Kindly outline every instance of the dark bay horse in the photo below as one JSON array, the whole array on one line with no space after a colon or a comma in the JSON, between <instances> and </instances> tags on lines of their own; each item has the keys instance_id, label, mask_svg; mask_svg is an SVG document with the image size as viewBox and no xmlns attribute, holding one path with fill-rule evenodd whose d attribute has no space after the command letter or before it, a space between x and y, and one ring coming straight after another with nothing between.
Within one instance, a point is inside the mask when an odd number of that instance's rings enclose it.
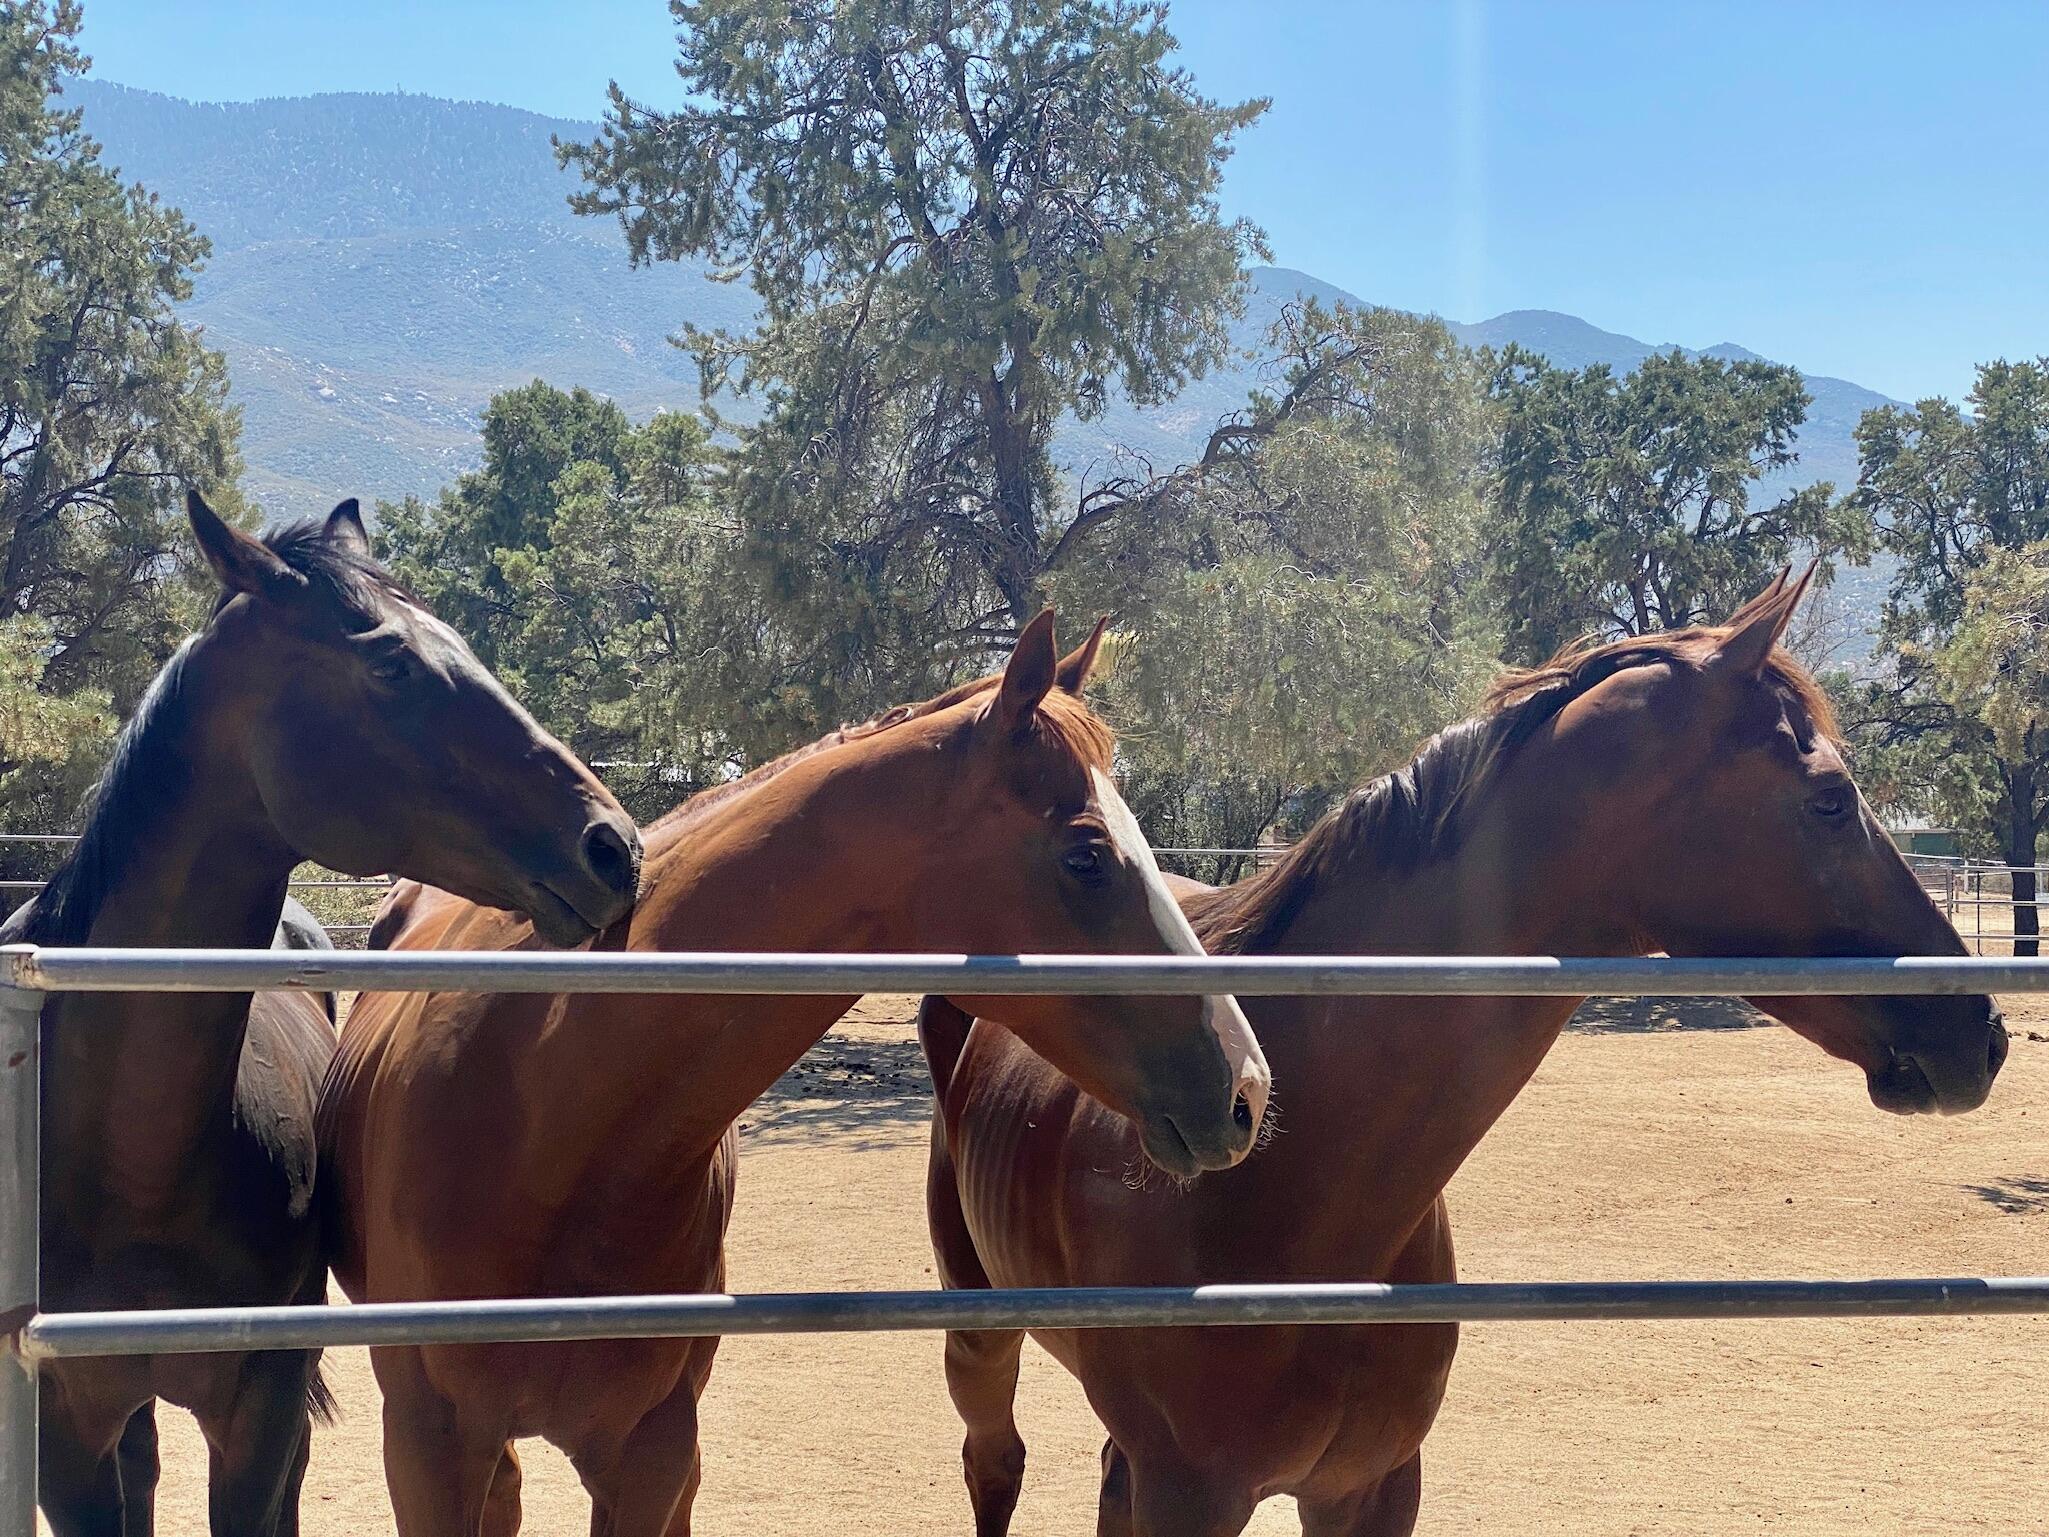
<instances>
[{"instance_id":1,"label":"dark bay horse","mask_svg":"<svg viewBox=\"0 0 2049 1537\"><path fill-rule=\"evenodd\" d=\"M322 1097L319 1128L338 1280L358 1300L722 1290L736 1167L735 1119L856 1001L845 997L384 995L357 1001ZM644 891L630 923L600 942L621 949L1200 952L1109 776L1112 737L1063 682L1047 613L1027 627L999 681L838 734L650 826ZM380 1349L372 1357L384 1395L386 1471L400 1530L409 1537L508 1537L520 1524L515 1437L542 1435L569 1453L594 1501L593 1531L621 1537L687 1533L699 1471L697 1409L718 1342L708 1339ZM986 999L961 1001L1002 1020L1135 1124L1126 1173L1147 1157L1181 1174L1233 1164L1252 1147L1269 1082L1257 1046L1232 1000ZM391 899L408 914L378 933L398 948L515 948L528 942L523 925L438 894L403 888Z\"/></svg>"},{"instance_id":2,"label":"dark bay horse","mask_svg":"<svg viewBox=\"0 0 2049 1537\"><path fill-rule=\"evenodd\" d=\"M1407 768L1357 790L1275 867L1220 892L1194 886L1183 902L1213 952L1957 956L1965 950L1855 790L1820 689L1776 643L1805 586L1782 580L1723 627L1694 629L1578 650L1496 684L1487 713L1437 736ZM1175 1189L1127 1182L1128 1130L1034 1056L942 1000L928 1000L920 1028L940 1096L927 1196L941 1275L950 1287L1453 1280L1456 1274L1443 1188L1530 1077L1577 1005L1573 998L1362 998L1246 1000L1276 1075L1275 1137L1244 1165ZM1217 1537L1240 1532L1263 1497L1294 1495L1310 1537L1402 1537L1418 1518L1422 1446L1449 1374L1457 1333L1451 1326L1052 1331L1035 1337L1080 1380L1106 1429L1098 1533L1146 1537ZM2007 1043L1993 1000L1979 997L1753 999L1822 1049L1863 1069L1872 1101L1889 1111L1967 1111L1986 1099ZM1007 1532L1026 1458L1011 1412L1022 1336L983 1332L948 1338L946 1376L967 1430L963 1459L978 1534Z\"/></svg>"},{"instance_id":3,"label":"dark bay horse","mask_svg":"<svg viewBox=\"0 0 2049 1537\"><path fill-rule=\"evenodd\" d=\"M354 502L259 541L225 524L194 494L187 507L198 542L225 590L208 624L170 660L123 731L70 859L0 938L54 945L267 947L279 938L288 877L307 858L350 873L404 872L535 914L555 942L574 943L625 914L636 890L640 842L631 821L587 769L518 707L448 628L399 590L372 560ZM312 1200L315 1096L335 1039L318 998L282 995L54 994L44 1011L41 1305L49 1311L314 1302L324 1300L324 1262ZM211 1448L210 1517L214 1534L259 1537L297 1531L297 1492L308 1451L308 1406L318 1398L317 1352L279 1352L66 1361L42 1369L40 1494L58 1537L149 1532L155 1471L154 1399L167 1398L196 1414Z\"/></svg>"}]
</instances>

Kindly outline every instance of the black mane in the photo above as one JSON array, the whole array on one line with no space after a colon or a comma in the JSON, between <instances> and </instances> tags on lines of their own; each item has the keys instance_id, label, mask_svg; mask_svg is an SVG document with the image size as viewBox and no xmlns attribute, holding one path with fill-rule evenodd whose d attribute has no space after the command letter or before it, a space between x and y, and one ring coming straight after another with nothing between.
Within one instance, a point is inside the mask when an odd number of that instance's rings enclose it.
<instances>
[{"instance_id":1,"label":"black mane","mask_svg":"<svg viewBox=\"0 0 2049 1537\"><path fill-rule=\"evenodd\" d=\"M116 739L103 775L86 799L80 836L46 886L0 930L6 941L58 945L83 944L132 851L165 806L185 790L190 769L173 745L185 705L184 672L196 635L183 642L155 678ZM265 532L263 543L308 580L309 589L351 629L370 628L391 598L407 596L380 566L352 546L327 537L326 519L311 518ZM236 594L223 591L212 612L217 615Z\"/></svg>"}]
</instances>

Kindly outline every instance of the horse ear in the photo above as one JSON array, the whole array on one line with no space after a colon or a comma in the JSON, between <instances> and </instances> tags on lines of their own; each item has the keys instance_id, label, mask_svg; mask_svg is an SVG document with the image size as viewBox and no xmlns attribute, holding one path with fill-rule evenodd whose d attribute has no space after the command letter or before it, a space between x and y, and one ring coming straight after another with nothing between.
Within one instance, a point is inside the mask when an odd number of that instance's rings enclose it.
<instances>
[{"instance_id":1,"label":"horse ear","mask_svg":"<svg viewBox=\"0 0 2049 1537\"><path fill-rule=\"evenodd\" d=\"M1811 562L1797 581L1789 582L1790 566L1764 592L1737 611L1717 652L1717 662L1742 677L1760 677L1811 583L1819 561Z\"/></svg>"},{"instance_id":2,"label":"horse ear","mask_svg":"<svg viewBox=\"0 0 2049 1537\"><path fill-rule=\"evenodd\" d=\"M365 558L371 555L369 539L361 515L359 503L356 498L348 498L338 504L328 516L324 535L330 542L338 544Z\"/></svg>"},{"instance_id":3,"label":"horse ear","mask_svg":"<svg viewBox=\"0 0 2049 1537\"><path fill-rule=\"evenodd\" d=\"M1076 650L1061 658L1056 667L1056 685L1069 695L1081 695L1096 663L1109 618L1106 614L1099 618L1087 640Z\"/></svg>"},{"instance_id":4,"label":"horse ear","mask_svg":"<svg viewBox=\"0 0 2049 1537\"><path fill-rule=\"evenodd\" d=\"M202 552L222 585L228 590L268 598L283 597L303 586L304 579L266 545L224 521L205 501L196 490L187 489L187 514Z\"/></svg>"},{"instance_id":5,"label":"horse ear","mask_svg":"<svg viewBox=\"0 0 2049 1537\"><path fill-rule=\"evenodd\" d=\"M1054 639L1054 610L1047 608L1033 619L1020 635L1002 675L987 714L1003 731L1015 731L1025 726L1053 686L1058 663Z\"/></svg>"}]
</instances>

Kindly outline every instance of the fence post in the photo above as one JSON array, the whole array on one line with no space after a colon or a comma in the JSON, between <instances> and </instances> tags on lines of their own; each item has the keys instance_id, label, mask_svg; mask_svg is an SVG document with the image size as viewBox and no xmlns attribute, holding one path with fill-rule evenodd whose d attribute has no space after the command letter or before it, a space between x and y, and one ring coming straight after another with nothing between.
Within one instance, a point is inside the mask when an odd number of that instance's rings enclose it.
<instances>
[{"instance_id":1,"label":"fence post","mask_svg":"<svg viewBox=\"0 0 2049 1537\"><path fill-rule=\"evenodd\" d=\"M38 1297L39 1243L39 1176L40 1018L43 994L16 986L10 973L0 972L0 1537L36 1537L37 1407L36 1366L17 1352L18 1332L35 1311Z\"/></svg>"}]
</instances>

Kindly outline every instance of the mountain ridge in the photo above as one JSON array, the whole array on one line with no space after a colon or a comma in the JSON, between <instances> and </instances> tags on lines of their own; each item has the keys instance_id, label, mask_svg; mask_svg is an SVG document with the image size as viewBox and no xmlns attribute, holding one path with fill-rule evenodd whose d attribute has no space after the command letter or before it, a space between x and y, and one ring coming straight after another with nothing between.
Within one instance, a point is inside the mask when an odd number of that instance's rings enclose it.
<instances>
[{"instance_id":1,"label":"mountain ridge","mask_svg":"<svg viewBox=\"0 0 2049 1537\"><path fill-rule=\"evenodd\" d=\"M234 399L244 410L249 489L275 511L354 493L389 499L432 492L477 461L480 414L493 392L537 377L607 393L634 415L698 404L693 361L666 341L682 325L747 326L755 306L745 285L714 281L700 264L664 263L633 270L616 224L572 215L565 200L576 179L556 166L550 139L589 137L597 126L496 104L400 93L337 93L206 105L89 78L66 83L109 163L183 210L215 246L185 312L229 358ZM1078 471L1123 451L1167 463L1190 454L1261 378L1258 362L1243 359L1193 382L1167 405L1137 408L1118 398L1096 419L1064 424L1057 450L1064 466ZM1526 309L1448 326L1467 345L1519 343L1565 367L1605 361L1622 373L1667 350L1559 311ZM1888 398L1853 382L1815 374L1797 473L1774 481L1854 480L1856 417ZM1282 305L1298 295L1366 302L1310 273L1256 267L1234 340L1251 352ZM1738 343L1723 342L1687 355L1756 358Z\"/></svg>"}]
</instances>

